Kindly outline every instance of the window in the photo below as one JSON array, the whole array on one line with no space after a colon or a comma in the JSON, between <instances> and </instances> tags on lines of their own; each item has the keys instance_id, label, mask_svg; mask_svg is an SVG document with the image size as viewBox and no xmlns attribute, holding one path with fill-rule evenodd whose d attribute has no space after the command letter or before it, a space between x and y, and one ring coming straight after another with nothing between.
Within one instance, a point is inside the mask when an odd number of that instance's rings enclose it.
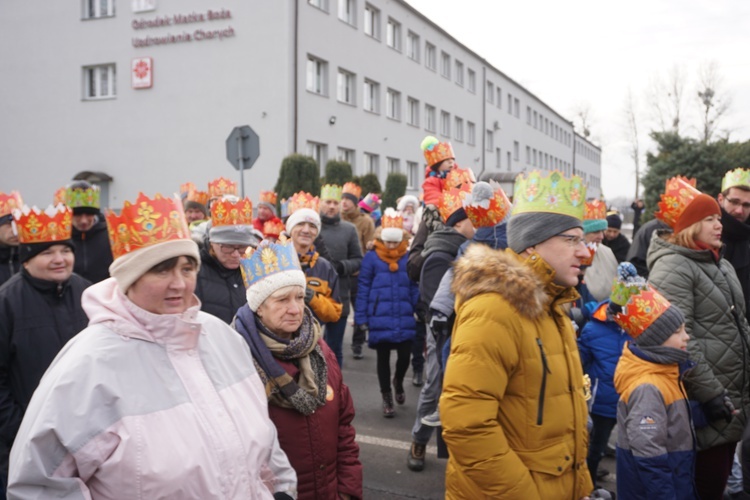
<instances>
[{"instance_id":1,"label":"window","mask_svg":"<svg viewBox=\"0 0 750 500\"><path fill-rule=\"evenodd\" d=\"M457 141L463 141L464 139L464 121L463 119L459 117L455 117L455 127L454 136Z\"/></svg>"},{"instance_id":2,"label":"window","mask_svg":"<svg viewBox=\"0 0 750 500\"><path fill-rule=\"evenodd\" d=\"M450 137L450 113L445 111L441 111L441 133L443 136Z\"/></svg>"},{"instance_id":3,"label":"window","mask_svg":"<svg viewBox=\"0 0 750 500\"><path fill-rule=\"evenodd\" d=\"M488 81L486 83L486 101L491 104L494 103L494 86L492 82Z\"/></svg>"},{"instance_id":4,"label":"window","mask_svg":"<svg viewBox=\"0 0 750 500\"><path fill-rule=\"evenodd\" d=\"M486 142L485 146L487 151L493 151L494 147L494 134L492 130L486 130L486 138L485 142Z\"/></svg>"},{"instance_id":5,"label":"window","mask_svg":"<svg viewBox=\"0 0 750 500\"><path fill-rule=\"evenodd\" d=\"M475 128L476 130L475 124L471 122L467 122L467 143L472 146L476 144L476 135Z\"/></svg>"},{"instance_id":6,"label":"window","mask_svg":"<svg viewBox=\"0 0 750 500\"><path fill-rule=\"evenodd\" d=\"M428 42L426 42L425 47L425 63L428 68L432 70L436 70L436 50L435 46Z\"/></svg>"},{"instance_id":7,"label":"window","mask_svg":"<svg viewBox=\"0 0 750 500\"><path fill-rule=\"evenodd\" d=\"M507 170L510 171L512 170L512 166L511 153L510 151L507 151L506 156L507 154Z\"/></svg>"},{"instance_id":8,"label":"window","mask_svg":"<svg viewBox=\"0 0 750 500\"><path fill-rule=\"evenodd\" d=\"M451 75L451 60L449 54L445 52L441 52L441 75L446 78L450 79Z\"/></svg>"},{"instance_id":9,"label":"window","mask_svg":"<svg viewBox=\"0 0 750 500\"><path fill-rule=\"evenodd\" d=\"M508 114L512 114L512 108L513 102L512 97L510 94L506 94L507 96L507 108Z\"/></svg>"},{"instance_id":10,"label":"window","mask_svg":"<svg viewBox=\"0 0 750 500\"><path fill-rule=\"evenodd\" d=\"M427 104L425 106L425 119L426 121L425 128L427 131L436 132L436 111L435 107Z\"/></svg>"},{"instance_id":11,"label":"window","mask_svg":"<svg viewBox=\"0 0 750 500\"><path fill-rule=\"evenodd\" d=\"M355 75L342 69L339 69L337 80L337 95L338 101L349 104L354 105L356 104L355 97Z\"/></svg>"},{"instance_id":12,"label":"window","mask_svg":"<svg viewBox=\"0 0 750 500\"><path fill-rule=\"evenodd\" d=\"M413 32L409 31L407 35L407 56L411 59L417 62L421 61L420 60L419 54L420 44L420 37Z\"/></svg>"},{"instance_id":13,"label":"window","mask_svg":"<svg viewBox=\"0 0 750 500\"><path fill-rule=\"evenodd\" d=\"M349 163L352 167L352 171L355 171L354 167L355 167L354 163L355 159L355 150L351 149L339 147L338 150L338 159L345 162Z\"/></svg>"},{"instance_id":14,"label":"window","mask_svg":"<svg viewBox=\"0 0 750 500\"><path fill-rule=\"evenodd\" d=\"M419 187L420 179L419 170L419 166L417 162L407 161L407 189L415 189Z\"/></svg>"},{"instance_id":15,"label":"window","mask_svg":"<svg viewBox=\"0 0 750 500\"><path fill-rule=\"evenodd\" d=\"M317 163L319 167L325 164L327 159L326 156L326 152L327 146L324 144L308 141L307 144L307 155L312 157Z\"/></svg>"},{"instance_id":16,"label":"window","mask_svg":"<svg viewBox=\"0 0 750 500\"><path fill-rule=\"evenodd\" d=\"M526 160L525 158L526 164L530 164L531 162L531 150L530 146L526 146Z\"/></svg>"},{"instance_id":17,"label":"window","mask_svg":"<svg viewBox=\"0 0 750 500\"><path fill-rule=\"evenodd\" d=\"M84 100L90 100L112 98L116 97L116 64L101 65L83 68L84 72L83 79L84 77Z\"/></svg>"},{"instance_id":18,"label":"window","mask_svg":"<svg viewBox=\"0 0 750 500\"><path fill-rule=\"evenodd\" d=\"M536 130L538 127L538 116L536 111L534 111L533 114L533 126Z\"/></svg>"},{"instance_id":19,"label":"window","mask_svg":"<svg viewBox=\"0 0 750 500\"><path fill-rule=\"evenodd\" d=\"M389 158L391 157L387 158L387 172L388 174L393 173L400 173L400 160L396 158Z\"/></svg>"},{"instance_id":20,"label":"window","mask_svg":"<svg viewBox=\"0 0 750 500\"><path fill-rule=\"evenodd\" d=\"M363 106L365 110L375 113L379 113L379 84L373 81L365 79L363 89Z\"/></svg>"},{"instance_id":21,"label":"window","mask_svg":"<svg viewBox=\"0 0 750 500\"><path fill-rule=\"evenodd\" d=\"M502 157L501 152L501 148L496 148L496 169L501 169L501 163Z\"/></svg>"},{"instance_id":22,"label":"window","mask_svg":"<svg viewBox=\"0 0 750 500\"><path fill-rule=\"evenodd\" d=\"M532 164L534 166L538 166L537 151L536 149L533 149Z\"/></svg>"},{"instance_id":23,"label":"window","mask_svg":"<svg viewBox=\"0 0 750 500\"><path fill-rule=\"evenodd\" d=\"M462 62L455 60L455 83L460 86L464 86L464 66Z\"/></svg>"},{"instance_id":24,"label":"window","mask_svg":"<svg viewBox=\"0 0 750 500\"><path fill-rule=\"evenodd\" d=\"M502 95L501 88L499 87L496 88L497 97L496 102L497 102L497 106L498 108L502 108Z\"/></svg>"},{"instance_id":25,"label":"window","mask_svg":"<svg viewBox=\"0 0 750 500\"><path fill-rule=\"evenodd\" d=\"M527 106L526 109L526 117L527 125L531 125L532 121L532 114L530 106Z\"/></svg>"},{"instance_id":26,"label":"window","mask_svg":"<svg viewBox=\"0 0 750 500\"><path fill-rule=\"evenodd\" d=\"M468 74L468 89L471 93L475 93L476 91L476 75L475 71L474 71L470 69L467 70Z\"/></svg>"},{"instance_id":27,"label":"window","mask_svg":"<svg viewBox=\"0 0 750 500\"><path fill-rule=\"evenodd\" d=\"M326 89L327 87L327 63L312 56L308 56L307 65L307 83L306 87L308 91L321 95L327 95Z\"/></svg>"},{"instance_id":28,"label":"window","mask_svg":"<svg viewBox=\"0 0 750 500\"><path fill-rule=\"evenodd\" d=\"M519 150L520 148L519 143L518 141L514 141L513 148L513 159L516 161L520 160L519 159Z\"/></svg>"},{"instance_id":29,"label":"window","mask_svg":"<svg viewBox=\"0 0 750 500\"><path fill-rule=\"evenodd\" d=\"M365 34L379 40L380 38L380 11L371 5L366 3L364 13L364 30Z\"/></svg>"},{"instance_id":30,"label":"window","mask_svg":"<svg viewBox=\"0 0 750 500\"><path fill-rule=\"evenodd\" d=\"M388 89L386 95L386 116L392 119L399 120L401 119L400 110L400 104L401 96L400 92L396 91L392 89Z\"/></svg>"},{"instance_id":31,"label":"window","mask_svg":"<svg viewBox=\"0 0 750 500\"><path fill-rule=\"evenodd\" d=\"M396 50L401 51L401 25L397 22L389 17L387 25L387 32L386 41L388 46Z\"/></svg>"},{"instance_id":32,"label":"window","mask_svg":"<svg viewBox=\"0 0 750 500\"><path fill-rule=\"evenodd\" d=\"M86 19L90 19L106 17L110 17L115 15L115 0L84 0L83 7L84 7L83 18Z\"/></svg>"},{"instance_id":33,"label":"window","mask_svg":"<svg viewBox=\"0 0 750 500\"><path fill-rule=\"evenodd\" d=\"M517 118L521 117L520 116L520 102L518 98L514 98L514 108L513 106L514 116Z\"/></svg>"},{"instance_id":34,"label":"window","mask_svg":"<svg viewBox=\"0 0 750 500\"><path fill-rule=\"evenodd\" d=\"M379 156L376 154L368 153L364 153L364 161L365 173L373 173L380 178L379 171Z\"/></svg>"},{"instance_id":35,"label":"window","mask_svg":"<svg viewBox=\"0 0 750 500\"><path fill-rule=\"evenodd\" d=\"M414 126L419 126L419 109L420 105L419 101L413 98L409 97L407 100L407 124Z\"/></svg>"},{"instance_id":36,"label":"window","mask_svg":"<svg viewBox=\"0 0 750 500\"><path fill-rule=\"evenodd\" d=\"M339 0L338 9L338 15L339 19L349 24L354 26L356 22L355 0Z\"/></svg>"}]
</instances>

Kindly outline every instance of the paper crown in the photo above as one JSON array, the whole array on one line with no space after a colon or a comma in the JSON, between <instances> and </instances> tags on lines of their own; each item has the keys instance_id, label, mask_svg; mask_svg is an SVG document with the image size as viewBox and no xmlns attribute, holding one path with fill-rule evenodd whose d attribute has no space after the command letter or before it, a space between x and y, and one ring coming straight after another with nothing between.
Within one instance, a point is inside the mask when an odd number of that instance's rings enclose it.
<instances>
[{"instance_id":1,"label":"paper crown","mask_svg":"<svg viewBox=\"0 0 750 500\"><path fill-rule=\"evenodd\" d=\"M287 207L288 215L290 215L300 208L308 208L318 212L319 210L320 199L318 197L314 197L307 192L299 191L290 197L287 201Z\"/></svg>"},{"instance_id":2,"label":"paper crown","mask_svg":"<svg viewBox=\"0 0 750 500\"><path fill-rule=\"evenodd\" d=\"M234 202L223 199L219 199L213 202L211 206L211 215L212 227L242 225L252 225L253 208L251 200L247 198Z\"/></svg>"},{"instance_id":3,"label":"paper crown","mask_svg":"<svg viewBox=\"0 0 750 500\"><path fill-rule=\"evenodd\" d=\"M36 207L29 207L25 205L21 208L14 209L13 214L16 230L20 244L32 244L71 240L72 228L72 210L61 203L55 206L51 205L42 212Z\"/></svg>"},{"instance_id":4,"label":"paper crown","mask_svg":"<svg viewBox=\"0 0 750 500\"><path fill-rule=\"evenodd\" d=\"M335 200L340 201L342 197L342 187L337 185L331 184L327 184L321 187L320 200Z\"/></svg>"},{"instance_id":5,"label":"paper crown","mask_svg":"<svg viewBox=\"0 0 750 500\"><path fill-rule=\"evenodd\" d=\"M471 193L467 194L463 200L463 206L469 219L475 228L484 227L491 227L503 221L510 212L512 206L507 196L498 183L491 181L490 183L480 182L473 185Z\"/></svg>"},{"instance_id":6,"label":"paper crown","mask_svg":"<svg viewBox=\"0 0 750 500\"><path fill-rule=\"evenodd\" d=\"M448 173L445 179L444 189L459 188L466 184L471 185L476 182L476 177L471 169L453 168Z\"/></svg>"},{"instance_id":7,"label":"paper crown","mask_svg":"<svg viewBox=\"0 0 750 500\"><path fill-rule=\"evenodd\" d=\"M71 208L100 208L100 187L96 185L92 185L86 189L71 187L66 188L65 204Z\"/></svg>"},{"instance_id":8,"label":"paper crown","mask_svg":"<svg viewBox=\"0 0 750 500\"><path fill-rule=\"evenodd\" d=\"M190 233L184 214L183 208L179 200L175 198L165 198L158 194L152 199L140 192L138 197L133 204L126 200L119 215L110 210L106 215L110 243L114 259L134 251L168 241L190 239Z\"/></svg>"},{"instance_id":9,"label":"paper crown","mask_svg":"<svg viewBox=\"0 0 750 500\"><path fill-rule=\"evenodd\" d=\"M455 158L454 152L450 143L446 142L439 142L438 139L432 136L426 136L421 143L421 148L424 154L425 159L428 166L432 166L444 160L451 158Z\"/></svg>"},{"instance_id":10,"label":"paper crown","mask_svg":"<svg viewBox=\"0 0 750 500\"><path fill-rule=\"evenodd\" d=\"M227 194L232 195L237 195L237 183L230 180L222 177L220 177L208 183L208 193L210 198L220 197Z\"/></svg>"},{"instance_id":11,"label":"paper crown","mask_svg":"<svg viewBox=\"0 0 750 500\"><path fill-rule=\"evenodd\" d=\"M634 338L640 335L660 316L671 306L670 302L663 296L648 284L644 289L640 289L630 295L628 300L623 307L622 312L614 315L614 321L630 334Z\"/></svg>"},{"instance_id":12,"label":"paper crown","mask_svg":"<svg viewBox=\"0 0 750 500\"><path fill-rule=\"evenodd\" d=\"M381 219L381 228L392 228L403 229L403 216L393 209L391 208L387 208Z\"/></svg>"},{"instance_id":13,"label":"paper crown","mask_svg":"<svg viewBox=\"0 0 750 500\"><path fill-rule=\"evenodd\" d=\"M449 190L445 190L442 192L438 209L443 222L446 222L452 214L463 207L463 202L466 196L470 195L470 187L464 187L461 189L453 188Z\"/></svg>"},{"instance_id":14,"label":"paper crown","mask_svg":"<svg viewBox=\"0 0 750 500\"><path fill-rule=\"evenodd\" d=\"M362 188L358 185L352 182L348 182L343 185L342 194L346 193L347 194L351 194L359 200L361 196Z\"/></svg>"},{"instance_id":15,"label":"paper crown","mask_svg":"<svg viewBox=\"0 0 750 500\"><path fill-rule=\"evenodd\" d=\"M359 200L358 206L368 212L372 212L378 209L380 205L381 201L380 197L374 193L368 193L360 202Z\"/></svg>"},{"instance_id":16,"label":"paper crown","mask_svg":"<svg viewBox=\"0 0 750 500\"><path fill-rule=\"evenodd\" d=\"M181 197L185 197L187 194L196 189L195 185L191 182L187 182L180 185L180 189L179 194L180 192Z\"/></svg>"},{"instance_id":17,"label":"paper crown","mask_svg":"<svg viewBox=\"0 0 750 500\"><path fill-rule=\"evenodd\" d=\"M512 215L531 212L542 212L566 215L582 220L584 213L584 202L586 194L586 187L582 179L578 176L574 176L569 179L564 177L560 171L555 170L544 176L537 169L527 175L519 174L516 178L514 190L514 201Z\"/></svg>"},{"instance_id":18,"label":"paper crown","mask_svg":"<svg viewBox=\"0 0 750 500\"><path fill-rule=\"evenodd\" d=\"M17 191L12 191L7 194L0 191L0 217L3 217L12 214L13 210L21 208L23 206L23 202L20 193Z\"/></svg>"},{"instance_id":19,"label":"paper crown","mask_svg":"<svg viewBox=\"0 0 750 500\"><path fill-rule=\"evenodd\" d=\"M603 201L599 200L593 200L585 203L584 215L583 220L605 220L607 215L606 205Z\"/></svg>"},{"instance_id":20,"label":"paper crown","mask_svg":"<svg viewBox=\"0 0 750 500\"><path fill-rule=\"evenodd\" d=\"M581 259L580 264L582 266L591 266L597 250L598 246L596 242L590 242L585 244L588 251L588 256Z\"/></svg>"},{"instance_id":21,"label":"paper crown","mask_svg":"<svg viewBox=\"0 0 750 500\"><path fill-rule=\"evenodd\" d=\"M260 191L260 198L259 203L266 203L275 206L277 202L277 193L270 191Z\"/></svg>"},{"instance_id":22,"label":"paper crown","mask_svg":"<svg viewBox=\"0 0 750 500\"><path fill-rule=\"evenodd\" d=\"M205 191L191 190L193 191L188 192L186 198L187 201L195 202L205 206L207 205L210 198L209 193Z\"/></svg>"},{"instance_id":23,"label":"paper crown","mask_svg":"<svg viewBox=\"0 0 750 500\"><path fill-rule=\"evenodd\" d=\"M59 187L61 188L57 189L53 195L53 205L56 206L59 204L66 204L66 188L64 187Z\"/></svg>"},{"instance_id":24,"label":"paper crown","mask_svg":"<svg viewBox=\"0 0 750 500\"><path fill-rule=\"evenodd\" d=\"M655 217L666 223L671 227L674 228L682 215L693 200L702 193L695 188L695 179L688 179L681 176L676 176L666 181L665 191L661 196L661 200L658 204L658 210L654 213Z\"/></svg>"},{"instance_id":25,"label":"paper crown","mask_svg":"<svg viewBox=\"0 0 750 500\"><path fill-rule=\"evenodd\" d=\"M272 243L265 240L259 245L248 258L244 258L240 260L240 267L244 283L246 289L266 278L275 274L287 271L301 270L296 251L292 244L286 244Z\"/></svg>"},{"instance_id":26,"label":"paper crown","mask_svg":"<svg viewBox=\"0 0 750 500\"><path fill-rule=\"evenodd\" d=\"M750 189L750 170L741 168L737 168L726 173L722 181L721 190L723 192L733 187L737 187L742 186Z\"/></svg>"},{"instance_id":27,"label":"paper crown","mask_svg":"<svg viewBox=\"0 0 750 500\"><path fill-rule=\"evenodd\" d=\"M272 218L264 223L262 233L267 237L273 237L278 238L285 229L283 222L277 218Z\"/></svg>"}]
</instances>

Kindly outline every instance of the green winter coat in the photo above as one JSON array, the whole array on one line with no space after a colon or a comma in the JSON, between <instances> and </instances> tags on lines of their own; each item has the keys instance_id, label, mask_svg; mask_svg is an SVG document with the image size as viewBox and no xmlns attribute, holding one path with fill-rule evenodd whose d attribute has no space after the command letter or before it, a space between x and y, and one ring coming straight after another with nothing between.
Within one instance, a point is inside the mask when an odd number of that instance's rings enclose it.
<instances>
[{"instance_id":1,"label":"green winter coat","mask_svg":"<svg viewBox=\"0 0 750 500\"><path fill-rule=\"evenodd\" d=\"M750 408L750 350L748 346L748 336L750 329L746 320L742 289L733 267L727 260L721 259L718 264L709 250L694 250L667 242L664 238L669 236L670 231L660 231L652 238L647 257L650 283L683 312L686 320L686 329L690 336L688 348L692 360L698 365L686 375L684 382L690 399L703 403L719 395L726 389L739 413L728 423L723 420L710 421L707 427L696 430L699 451L726 443L738 442L741 438Z\"/></svg>"}]
</instances>

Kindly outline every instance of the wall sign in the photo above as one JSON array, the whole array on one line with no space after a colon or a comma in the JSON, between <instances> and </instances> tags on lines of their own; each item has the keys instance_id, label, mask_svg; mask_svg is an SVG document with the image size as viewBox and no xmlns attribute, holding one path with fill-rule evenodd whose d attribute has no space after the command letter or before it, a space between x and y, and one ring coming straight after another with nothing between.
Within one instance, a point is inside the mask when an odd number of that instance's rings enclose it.
<instances>
[{"instance_id":1,"label":"wall sign","mask_svg":"<svg viewBox=\"0 0 750 500\"><path fill-rule=\"evenodd\" d=\"M140 89L151 88L153 84L153 59L149 57L137 58L132 60L131 69L131 83L133 89Z\"/></svg>"}]
</instances>

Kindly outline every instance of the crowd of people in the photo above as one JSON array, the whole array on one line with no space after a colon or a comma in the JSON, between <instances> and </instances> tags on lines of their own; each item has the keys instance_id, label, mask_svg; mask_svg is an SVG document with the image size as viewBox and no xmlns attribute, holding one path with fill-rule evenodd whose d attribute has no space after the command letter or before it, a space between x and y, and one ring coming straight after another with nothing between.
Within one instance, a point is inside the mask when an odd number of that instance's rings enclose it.
<instances>
[{"instance_id":1,"label":"crowd of people","mask_svg":"<svg viewBox=\"0 0 750 500\"><path fill-rule=\"evenodd\" d=\"M434 433L446 471L445 498L571 499L614 498L603 486L602 457L615 440L618 498L723 499L750 495L750 324L750 169L728 171L717 199L699 191L693 179L668 178L654 219L635 229L632 241L622 232L624 219L603 200L589 199L581 177L535 171L517 176L511 199L495 182L477 181L472 171L459 167L450 144L429 136L421 143L426 165L421 199L407 194L393 207L382 207L379 193L366 193L354 182L324 185L319 193L298 192L281 201L273 191L262 191L258 202L238 197L235 182L219 177L202 192L189 182L180 187L181 199L144 194L102 214L99 187L79 180L59 190L46 210L26 206L18 192L0 193L0 480L8 498L198 498L357 499L363 497L363 470L354 426L356 404L341 369L374 351L383 418L392 418L406 399L407 372L420 389L406 464L415 473L427 468L427 447ZM351 346L343 346L347 326L352 329ZM639 226L643 203L633 203Z\"/></svg>"}]
</instances>

